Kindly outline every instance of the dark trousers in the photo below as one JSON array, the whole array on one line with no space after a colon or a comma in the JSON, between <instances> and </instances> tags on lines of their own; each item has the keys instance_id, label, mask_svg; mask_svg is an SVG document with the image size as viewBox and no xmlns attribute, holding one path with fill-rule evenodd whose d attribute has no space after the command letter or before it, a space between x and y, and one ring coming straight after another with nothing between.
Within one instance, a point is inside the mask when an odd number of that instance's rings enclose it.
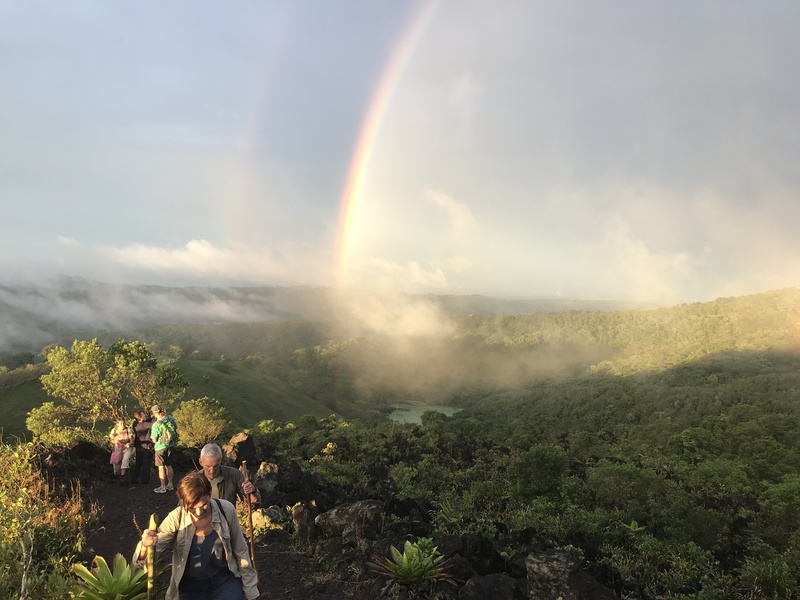
<instances>
[{"instance_id":1,"label":"dark trousers","mask_svg":"<svg viewBox=\"0 0 800 600\"><path fill-rule=\"evenodd\" d=\"M152 460L153 462L153 454L152 450L136 446L135 463L129 475L129 481L132 483L137 483L141 480L141 484L148 484L150 479Z\"/></svg>"},{"instance_id":2,"label":"dark trousers","mask_svg":"<svg viewBox=\"0 0 800 600\"><path fill-rule=\"evenodd\" d=\"M227 569L223 569L220 573L208 579L200 579L184 575L179 585L179 600L244 600L243 582Z\"/></svg>"}]
</instances>

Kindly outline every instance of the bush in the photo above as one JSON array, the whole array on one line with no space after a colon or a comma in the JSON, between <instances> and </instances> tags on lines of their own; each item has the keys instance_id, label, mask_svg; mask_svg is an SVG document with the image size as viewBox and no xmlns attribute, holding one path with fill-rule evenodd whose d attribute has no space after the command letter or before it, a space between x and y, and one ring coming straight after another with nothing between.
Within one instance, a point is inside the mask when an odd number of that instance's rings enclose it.
<instances>
[{"instance_id":1,"label":"bush","mask_svg":"<svg viewBox=\"0 0 800 600\"><path fill-rule=\"evenodd\" d=\"M0 472L4 473L0 481L0 598L30 597L45 600L67 598L70 585L69 571L76 554L84 550L87 527L93 525L97 514L85 510L80 498L79 488L56 487L48 481L38 466L39 457L44 448L38 444L28 443L15 446L0 445Z\"/></svg>"},{"instance_id":2,"label":"bush","mask_svg":"<svg viewBox=\"0 0 800 600\"><path fill-rule=\"evenodd\" d=\"M374 563L367 563L368 567L387 582L380 594L384 596L393 593L396 588L398 592L405 591L409 597L417 597L431 590L433 585L439 580L455 584L455 579L448 571L449 563L433 544L429 538L420 538L416 543L406 541L402 552L392 545L390 549L391 557L381 557Z\"/></svg>"},{"instance_id":3,"label":"bush","mask_svg":"<svg viewBox=\"0 0 800 600\"><path fill-rule=\"evenodd\" d=\"M231 426L231 420L227 409L215 399L206 397L184 401L173 414L177 424L180 436L180 445L192 447L201 447L206 444L221 439Z\"/></svg>"},{"instance_id":4,"label":"bush","mask_svg":"<svg viewBox=\"0 0 800 600\"><path fill-rule=\"evenodd\" d=\"M72 425L75 421L73 408L65 405L56 405L52 402L45 402L41 406L30 411L26 420L26 426L33 435L35 441L48 446L68 446L78 441L90 441L103 447L107 441L107 437L98 431Z\"/></svg>"}]
</instances>

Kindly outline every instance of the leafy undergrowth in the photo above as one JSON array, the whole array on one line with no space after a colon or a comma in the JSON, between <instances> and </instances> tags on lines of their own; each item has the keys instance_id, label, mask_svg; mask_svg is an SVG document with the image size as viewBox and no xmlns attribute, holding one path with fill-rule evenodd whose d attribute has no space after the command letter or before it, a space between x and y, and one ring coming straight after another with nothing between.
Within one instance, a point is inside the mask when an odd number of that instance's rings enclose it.
<instances>
[{"instance_id":1,"label":"leafy undergrowth","mask_svg":"<svg viewBox=\"0 0 800 600\"><path fill-rule=\"evenodd\" d=\"M70 574L70 567L87 548L86 532L96 524L98 509L93 505L86 506L81 499L80 483L59 483L50 475L43 474L42 465L49 455L44 447L31 443L0 446L0 510L0 598L67 598L75 580Z\"/></svg>"}]
</instances>

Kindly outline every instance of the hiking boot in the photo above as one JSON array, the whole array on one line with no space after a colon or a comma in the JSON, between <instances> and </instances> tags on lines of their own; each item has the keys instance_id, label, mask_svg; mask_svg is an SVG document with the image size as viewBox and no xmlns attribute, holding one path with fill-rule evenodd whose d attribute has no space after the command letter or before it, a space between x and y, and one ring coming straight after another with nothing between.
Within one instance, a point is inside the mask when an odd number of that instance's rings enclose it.
<instances>
[{"instance_id":1,"label":"hiking boot","mask_svg":"<svg viewBox=\"0 0 800 600\"><path fill-rule=\"evenodd\" d=\"M161 485L153 490L155 493L162 494L167 492L167 489Z\"/></svg>"}]
</instances>

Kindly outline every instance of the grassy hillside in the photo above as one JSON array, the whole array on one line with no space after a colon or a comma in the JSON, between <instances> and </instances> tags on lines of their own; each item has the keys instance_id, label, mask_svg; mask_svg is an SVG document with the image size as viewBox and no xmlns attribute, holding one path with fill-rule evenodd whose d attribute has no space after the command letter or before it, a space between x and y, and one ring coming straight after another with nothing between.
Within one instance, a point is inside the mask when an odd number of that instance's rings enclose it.
<instances>
[{"instance_id":1,"label":"grassy hillside","mask_svg":"<svg viewBox=\"0 0 800 600\"><path fill-rule=\"evenodd\" d=\"M267 419L285 422L304 415L311 415L317 418L329 417L332 413L331 409L300 392L287 383L264 372L259 366L252 363L188 360L176 361L176 365L190 384L185 398L213 397L221 401L231 413L235 422L241 426Z\"/></svg>"},{"instance_id":2,"label":"grassy hillside","mask_svg":"<svg viewBox=\"0 0 800 600\"><path fill-rule=\"evenodd\" d=\"M25 426L25 419L28 411L39 406L44 402L53 399L47 397L38 378L45 372L45 365L29 365L4 374L0 374L0 429L3 433L3 437L24 435L26 431Z\"/></svg>"}]
</instances>

